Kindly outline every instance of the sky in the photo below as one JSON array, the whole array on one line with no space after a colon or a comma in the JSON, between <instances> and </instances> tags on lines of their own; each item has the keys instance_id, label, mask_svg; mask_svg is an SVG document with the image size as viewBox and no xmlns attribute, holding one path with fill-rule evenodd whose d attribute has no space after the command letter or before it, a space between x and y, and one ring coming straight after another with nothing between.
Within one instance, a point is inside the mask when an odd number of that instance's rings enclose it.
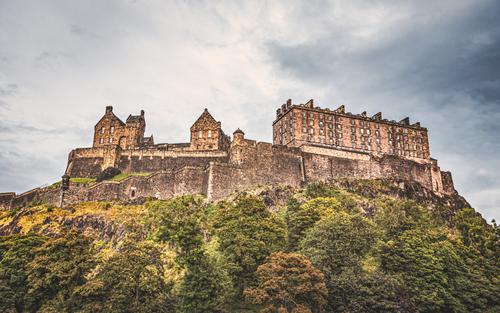
<instances>
[{"instance_id":1,"label":"sky","mask_svg":"<svg viewBox=\"0 0 500 313\"><path fill-rule=\"evenodd\" d=\"M319 107L336 108L343 103L351 113L382 111L384 118L399 120L407 116L428 128L432 157L438 159L441 169L452 171L456 189L488 220L500 218L500 28L500 2L487 0L393 1L140 1L87 0L83 1L54 1L0 0L0 191L20 192L59 180L65 169L68 154L73 148L92 146L93 127L103 114L106 105L113 105L115 113L123 119L144 109L147 123L146 135L153 133L156 142L189 142L189 128L206 107L222 124L224 131L230 134L238 127L244 130L248 138L270 142L276 109L290 97L294 103L303 103L312 98Z\"/></svg>"}]
</instances>

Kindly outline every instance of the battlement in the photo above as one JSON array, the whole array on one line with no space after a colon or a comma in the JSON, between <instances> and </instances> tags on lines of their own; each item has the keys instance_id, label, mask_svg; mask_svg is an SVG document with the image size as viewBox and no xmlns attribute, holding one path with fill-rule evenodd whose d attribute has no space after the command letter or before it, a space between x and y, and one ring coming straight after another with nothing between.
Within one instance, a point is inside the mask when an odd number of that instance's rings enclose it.
<instances>
[{"instance_id":1,"label":"battlement","mask_svg":"<svg viewBox=\"0 0 500 313\"><path fill-rule=\"evenodd\" d=\"M273 120L273 125L279 121L281 117L285 116L288 112L294 108L305 109L303 110L325 114L330 114L352 118L366 121L370 121L376 123L383 123L394 126L399 127L405 127L415 129L427 129L421 126L420 122L410 123L410 118L406 117L399 121L394 120L382 119L382 113L378 112L370 117L365 110L362 113L356 114L350 112L346 112L345 105L340 105L337 109L323 108L314 105L314 100L310 99L306 104L292 104L292 100L288 99L286 103L281 105L281 107L276 110L276 118L274 122Z\"/></svg>"}]
</instances>

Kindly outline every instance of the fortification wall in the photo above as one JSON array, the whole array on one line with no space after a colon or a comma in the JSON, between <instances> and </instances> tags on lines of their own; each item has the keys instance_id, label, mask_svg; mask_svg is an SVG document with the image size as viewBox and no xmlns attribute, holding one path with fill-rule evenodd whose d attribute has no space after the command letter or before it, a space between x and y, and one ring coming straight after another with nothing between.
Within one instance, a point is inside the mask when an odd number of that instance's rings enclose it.
<instances>
[{"instance_id":1,"label":"fortification wall","mask_svg":"<svg viewBox=\"0 0 500 313\"><path fill-rule=\"evenodd\" d=\"M12 199L17 195L13 192L7 192L5 193L0 193L0 209L4 210L10 208Z\"/></svg>"},{"instance_id":2,"label":"fortification wall","mask_svg":"<svg viewBox=\"0 0 500 313\"><path fill-rule=\"evenodd\" d=\"M437 164L433 161L424 162L401 158L396 156L386 155L378 157L365 153L357 153L342 152L342 156L338 157L330 153L326 154L322 154L322 148L316 149L310 147L303 153L306 182L317 181L326 181L330 179L345 178L365 179L388 178L411 181L415 181L427 188L442 193L450 193L454 192L454 188L447 184L447 189L443 188L443 184L441 178L441 173ZM358 157L352 154L360 154Z\"/></svg>"},{"instance_id":3,"label":"fortification wall","mask_svg":"<svg viewBox=\"0 0 500 313\"><path fill-rule=\"evenodd\" d=\"M176 170L189 166L207 167L210 162L227 162L229 154L225 151L189 151L179 150L174 147L170 148L167 146L156 148L123 150L117 146L113 147L87 148L76 149L71 152L68 159L68 165L65 173L72 177L97 177L101 171L108 167L116 167L123 172L151 172Z\"/></svg>"},{"instance_id":4,"label":"fortification wall","mask_svg":"<svg viewBox=\"0 0 500 313\"><path fill-rule=\"evenodd\" d=\"M273 185L280 184L298 187L306 183L346 178L365 179L384 178L418 182L424 187L437 193L448 194L455 193L451 173L440 171L436 160L412 160L390 155L377 156L362 152L342 151L313 146L298 148L293 148L240 138L237 142L234 142L229 151L177 151L165 149L148 149L122 150L118 148L99 148L77 149L71 152L67 172L73 177L83 176L88 177L97 176L105 165L113 164L125 172L153 172L147 176L131 176L121 181L106 181L98 183L84 184L70 183L69 189L64 191L63 206L83 201L93 201L126 200L152 197L160 199L166 199L185 194L202 194L213 200L217 200L234 191L248 188L259 185ZM41 202L53 205L60 205L62 191L58 188L37 188L17 196L13 193L0 194L0 208L13 208Z\"/></svg>"},{"instance_id":5,"label":"fortification wall","mask_svg":"<svg viewBox=\"0 0 500 313\"><path fill-rule=\"evenodd\" d=\"M209 179L207 194L210 199L219 199L227 195L233 191L247 188L259 185L273 185L280 184L298 187L303 183L304 179L302 164L302 157L299 149L289 149L283 146L278 146L265 143L256 143L252 145L245 145L232 147L231 154L238 157L231 157L231 163L211 163L208 171Z\"/></svg>"}]
</instances>

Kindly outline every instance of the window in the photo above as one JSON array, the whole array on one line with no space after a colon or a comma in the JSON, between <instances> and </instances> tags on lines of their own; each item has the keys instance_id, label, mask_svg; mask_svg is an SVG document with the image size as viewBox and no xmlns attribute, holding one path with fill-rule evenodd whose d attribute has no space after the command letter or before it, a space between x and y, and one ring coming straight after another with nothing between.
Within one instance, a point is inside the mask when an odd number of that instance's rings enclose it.
<instances>
[{"instance_id":1,"label":"window","mask_svg":"<svg viewBox=\"0 0 500 313\"><path fill-rule=\"evenodd\" d=\"M212 138L212 131L210 130L208 130L208 138Z\"/></svg>"},{"instance_id":2,"label":"window","mask_svg":"<svg viewBox=\"0 0 500 313\"><path fill-rule=\"evenodd\" d=\"M376 129L375 134L378 138L380 135L380 134L379 130L377 130Z\"/></svg>"},{"instance_id":3,"label":"window","mask_svg":"<svg viewBox=\"0 0 500 313\"><path fill-rule=\"evenodd\" d=\"M324 133L323 129L320 129L319 131L320 135L324 135Z\"/></svg>"},{"instance_id":4,"label":"window","mask_svg":"<svg viewBox=\"0 0 500 313\"><path fill-rule=\"evenodd\" d=\"M321 127L325 126L323 125L323 121L320 121L319 124L320 128Z\"/></svg>"},{"instance_id":5,"label":"window","mask_svg":"<svg viewBox=\"0 0 500 313\"><path fill-rule=\"evenodd\" d=\"M309 123L310 126L313 126L314 125L314 121L312 120L310 120Z\"/></svg>"},{"instance_id":6,"label":"window","mask_svg":"<svg viewBox=\"0 0 500 313\"><path fill-rule=\"evenodd\" d=\"M105 129L103 126L101 129L101 134L104 134L105 130Z\"/></svg>"},{"instance_id":7,"label":"window","mask_svg":"<svg viewBox=\"0 0 500 313\"><path fill-rule=\"evenodd\" d=\"M102 144L104 143L104 138L100 138L99 142Z\"/></svg>"},{"instance_id":8,"label":"window","mask_svg":"<svg viewBox=\"0 0 500 313\"><path fill-rule=\"evenodd\" d=\"M314 130L315 129L311 128L310 127L309 132L312 136L314 134Z\"/></svg>"},{"instance_id":9,"label":"window","mask_svg":"<svg viewBox=\"0 0 500 313\"><path fill-rule=\"evenodd\" d=\"M365 129L361 128L361 134L364 134L364 130Z\"/></svg>"},{"instance_id":10,"label":"window","mask_svg":"<svg viewBox=\"0 0 500 313\"><path fill-rule=\"evenodd\" d=\"M351 133L355 134L356 132L356 130L355 126L351 126Z\"/></svg>"},{"instance_id":11,"label":"window","mask_svg":"<svg viewBox=\"0 0 500 313\"><path fill-rule=\"evenodd\" d=\"M302 130L303 133L307 133L307 128L305 127L303 127Z\"/></svg>"},{"instance_id":12,"label":"window","mask_svg":"<svg viewBox=\"0 0 500 313\"><path fill-rule=\"evenodd\" d=\"M333 131L329 131L329 137L333 137Z\"/></svg>"},{"instance_id":13,"label":"window","mask_svg":"<svg viewBox=\"0 0 500 313\"><path fill-rule=\"evenodd\" d=\"M328 123L328 128L332 129L333 128L333 124L332 123Z\"/></svg>"},{"instance_id":14,"label":"window","mask_svg":"<svg viewBox=\"0 0 500 313\"><path fill-rule=\"evenodd\" d=\"M198 138L202 138L203 134L202 130L198 131Z\"/></svg>"},{"instance_id":15,"label":"window","mask_svg":"<svg viewBox=\"0 0 500 313\"><path fill-rule=\"evenodd\" d=\"M370 134L370 129L367 129L366 132L369 136Z\"/></svg>"},{"instance_id":16,"label":"window","mask_svg":"<svg viewBox=\"0 0 500 313\"><path fill-rule=\"evenodd\" d=\"M355 120L351 119L350 121L351 125L355 125Z\"/></svg>"},{"instance_id":17,"label":"window","mask_svg":"<svg viewBox=\"0 0 500 313\"><path fill-rule=\"evenodd\" d=\"M342 125L341 124L337 124L337 129L341 130L342 129Z\"/></svg>"},{"instance_id":18,"label":"window","mask_svg":"<svg viewBox=\"0 0 500 313\"><path fill-rule=\"evenodd\" d=\"M114 126L111 126L110 131L111 134L115 133L114 132Z\"/></svg>"},{"instance_id":19,"label":"window","mask_svg":"<svg viewBox=\"0 0 500 313\"><path fill-rule=\"evenodd\" d=\"M380 128L380 124L376 123L378 124L375 124L376 129L379 129Z\"/></svg>"},{"instance_id":20,"label":"window","mask_svg":"<svg viewBox=\"0 0 500 313\"><path fill-rule=\"evenodd\" d=\"M109 143L112 143L113 142L113 138L111 136L109 139Z\"/></svg>"}]
</instances>

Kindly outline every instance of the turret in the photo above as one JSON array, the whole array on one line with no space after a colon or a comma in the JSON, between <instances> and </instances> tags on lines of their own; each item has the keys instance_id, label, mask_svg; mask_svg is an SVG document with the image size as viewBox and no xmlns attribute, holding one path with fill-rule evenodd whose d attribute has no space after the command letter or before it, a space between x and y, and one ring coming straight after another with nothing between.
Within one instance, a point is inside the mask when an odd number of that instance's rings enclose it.
<instances>
[{"instance_id":1,"label":"turret","mask_svg":"<svg viewBox=\"0 0 500 313\"><path fill-rule=\"evenodd\" d=\"M242 144L244 139L244 132L240 129L238 128L233 134L233 143L236 144Z\"/></svg>"}]
</instances>

